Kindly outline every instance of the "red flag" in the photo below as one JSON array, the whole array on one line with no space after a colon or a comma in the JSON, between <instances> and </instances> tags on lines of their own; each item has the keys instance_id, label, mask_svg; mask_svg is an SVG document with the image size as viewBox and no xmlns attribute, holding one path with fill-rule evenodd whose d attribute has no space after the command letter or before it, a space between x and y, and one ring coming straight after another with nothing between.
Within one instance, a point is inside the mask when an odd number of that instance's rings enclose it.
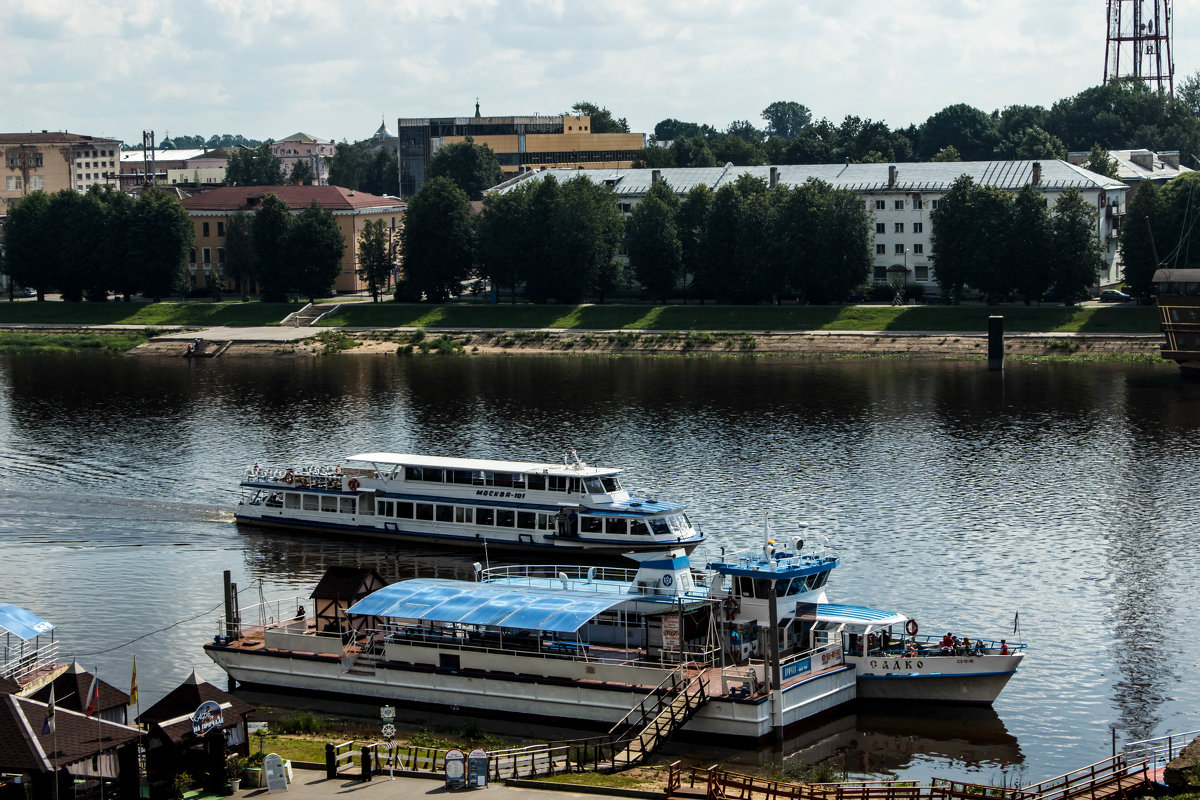
<instances>
[{"instance_id":1,"label":"red flag","mask_svg":"<svg viewBox=\"0 0 1200 800\"><path fill-rule=\"evenodd\" d=\"M90 717L97 713L99 709L99 687L98 676L94 675L92 681L91 685L88 691L88 700L85 709L86 716Z\"/></svg>"}]
</instances>

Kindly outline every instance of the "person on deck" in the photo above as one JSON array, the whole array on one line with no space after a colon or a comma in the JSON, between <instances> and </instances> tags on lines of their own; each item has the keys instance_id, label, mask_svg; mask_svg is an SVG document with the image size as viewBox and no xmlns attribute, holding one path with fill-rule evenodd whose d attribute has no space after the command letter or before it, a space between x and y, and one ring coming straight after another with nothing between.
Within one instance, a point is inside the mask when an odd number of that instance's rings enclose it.
<instances>
[{"instance_id":1,"label":"person on deck","mask_svg":"<svg viewBox=\"0 0 1200 800\"><path fill-rule=\"evenodd\" d=\"M1005 639L1000 639L1000 655L1009 655L1009 649Z\"/></svg>"},{"instance_id":2,"label":"person on deck","mask_svg":"<svg viewBox=\"0 0 1200 800\"><path fill-rule=\"evenodd\" d=\"M940 648L944 650L949 650L954 647L955 639L952 633L948 632L943 638L940 643Z\"/></svg>"}]
</instances>

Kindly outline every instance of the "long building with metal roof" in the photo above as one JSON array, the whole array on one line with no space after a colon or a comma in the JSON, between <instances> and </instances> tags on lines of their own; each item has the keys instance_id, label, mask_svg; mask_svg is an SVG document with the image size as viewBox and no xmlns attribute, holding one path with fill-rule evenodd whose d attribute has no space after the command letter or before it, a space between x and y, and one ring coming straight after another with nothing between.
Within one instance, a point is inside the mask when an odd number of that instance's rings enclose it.
<instances>
[{"instance_id":1,"label":"long building with metal roof","mask_svg":"<svg viewBox=\"0 0 1200 800\"><path fill-rule=\"evenodd\" d=\"M504 193L531 180L553 176L560 182L581 175L596 183L612 187L624 212L630 212L656 180L665 182L681 197L698 184L708 185L714 192L745 175L761 178L770 186L798 186L813 178L862 195L869 211L874 214L875 242L874 283L888 284L890 274L904 273L907 282L936 292L933 264L931 212L960 176L969 174L976 183L1014 192L1030 184L1042 192L1051 208L1065 189L1077 188L1099 213L1096 233L1104 254L1099 276L1099 285L1115 284L1122 278L1116 245L1128 187L1123 183L1062 160L995 161L745 166L645 169L545 169L520 173L489 191Z\"/></svg>"}]
</instances>

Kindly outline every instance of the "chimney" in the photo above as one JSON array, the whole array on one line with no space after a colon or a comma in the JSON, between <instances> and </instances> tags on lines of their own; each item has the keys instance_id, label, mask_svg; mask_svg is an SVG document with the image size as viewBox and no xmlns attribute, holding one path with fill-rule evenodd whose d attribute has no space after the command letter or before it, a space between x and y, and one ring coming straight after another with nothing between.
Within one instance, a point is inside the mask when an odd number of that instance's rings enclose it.
<instances>
[{"instance_id":1,"label":"chimney","mask_svg":"<svg viewBox=\"0 0 1200 800\"><path fill-rule=\"evenodd\" d=\"M1032 163L1032 170L1031 185L1035 187L1039 186L1041 183L1041 163L1037 161Z\"/></svg>"},{"instance_id":2,"label":"chimney","mask_svg":"<svg viewBox=\"0 0 1200 800\"><path fill-rule=\"evenodd\" d=\"M769 188L775 188L778 183L778 167L771 165L769 173Z\"/></svg>"},{"instance_id":3,"label":"chimney","mask_svg":"<svg viewBox=\"0 0 1200 800\"><path fill-rule=\"evenodd\" d=\"M1090 155L1090 151L1073 151L1068 153L1067 162L1073 165L1081 166L1089 160Z\"/></svg>"},{"instance_id":4,"label":"chimney","mask_svg":"<svg viewBox=\"0 0 1200 800\"><path fill-rule=\"evenodd\" d=\"M652 170L651 180L652 184L659 182L661 179L661 170L656 169Z\"/></svg>"},{"instance_id":5,"label":"chimney","mask_svg":"<svg viewBox=\"0 0 1200 800\"><path fill-rule=\"evenodd\" d=\"M1154 155L1151 151L1144 149L1130 151L1130 161L1142 168L1148 170L1153 170L1153 165Z\"/></svg>"},{"instance_id":6,"label":"chimney","mask_svg":"<svg viewBox=\"0 0 1200 800\"><path fill-rule=\"evenodd\" d=\"M1159 153L1159 157L1164 164L1174 169L1178 170L1180 166L1180 155L1178 150L1171 150L1167 151L1162 151Z\"/></svg>"},{"instance_id":7,"label":"chimney","mask_svg":"<svg viewBox=\"0 0 1200 800\"><path fill-rule=\"evenodd\" d=\"M889 165L888 172L888 187L894 187L897 182L897 169L895 165Z\"/></svg>"}]
</instances>

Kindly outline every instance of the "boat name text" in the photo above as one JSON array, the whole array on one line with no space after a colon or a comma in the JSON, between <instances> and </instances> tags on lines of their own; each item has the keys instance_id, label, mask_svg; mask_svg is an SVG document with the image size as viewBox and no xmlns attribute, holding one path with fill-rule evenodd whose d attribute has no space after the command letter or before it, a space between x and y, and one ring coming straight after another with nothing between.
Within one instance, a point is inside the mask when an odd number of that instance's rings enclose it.
<instances>
[{"instance_id":1,"label":"boat name text","mask_svg":"<svg viewBox=\"0 0 1200 800\"><path fill-rule=\"evenodd\" d=\"M905 659L885 660L881 661L873 659L869 662L872 669L881 668L885 670L906 670L919 669L923 668L923 660L917 659Z\"/></svg>"},{"instance_id":2,"label":"boat name text","mask_svg":"<svg viewBox=\"0 0 1200 800\"><path fill-rule=\"evenodd\" d=\"M522 499L526 496L524 492L516 492L497 490L476 490L476 496L500 497L518 499Z\"/></svg>"}]
</instances>

